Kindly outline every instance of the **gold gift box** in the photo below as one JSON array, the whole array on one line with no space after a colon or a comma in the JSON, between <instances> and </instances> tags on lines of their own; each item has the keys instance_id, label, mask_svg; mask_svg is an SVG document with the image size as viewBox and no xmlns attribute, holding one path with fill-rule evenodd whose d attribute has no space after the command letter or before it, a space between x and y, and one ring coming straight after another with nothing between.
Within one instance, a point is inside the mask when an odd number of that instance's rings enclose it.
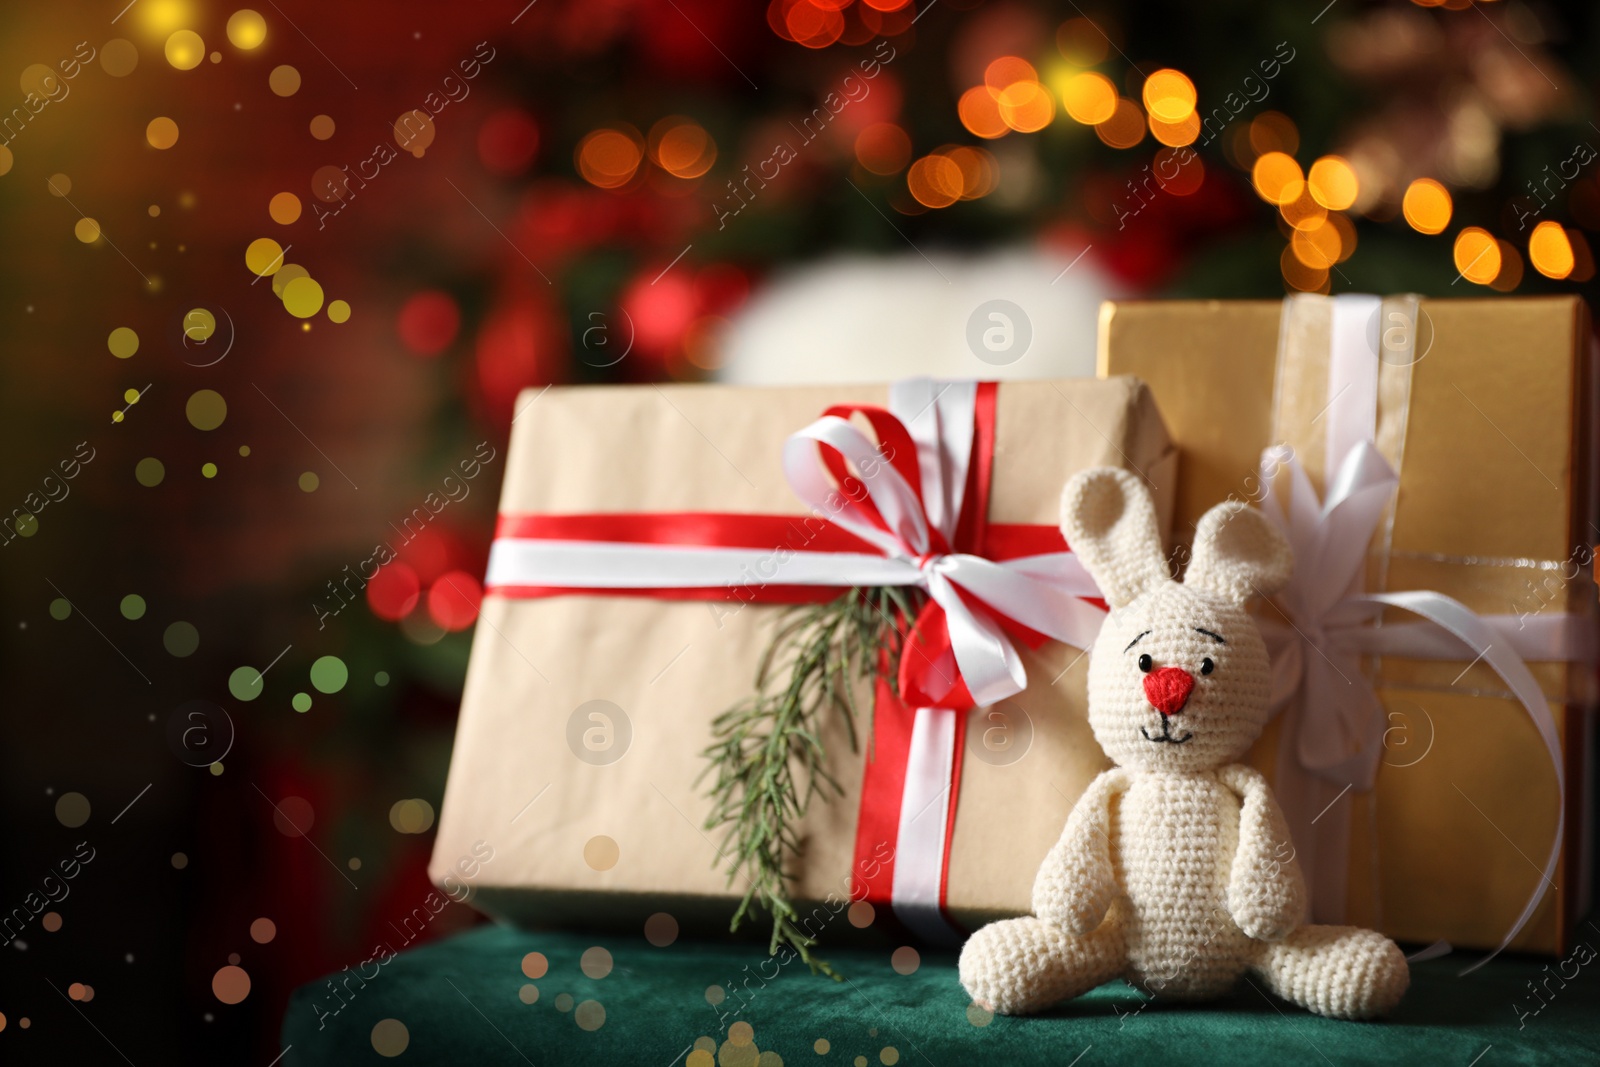
<instances>
[{"instance_id":1,"label":"gold gift box","mask_svg":"<svg viewBox=\"0 0 1600 1067\"><path fill-rule=\"evenodd\" d=\"M706 929L725 929L745 882L727 880L720 832L703 826L711 807L701 773L715 715L748 695L781 606L574 594L527 600L490 594L476 630L430 874L442 886L480 841L495 850L472 882L477 905L495 916L526 923L638 923L659 910ZM785 439L837 403L886 404L887 386L772 388L670 385L658 387L570 387L521 396L509 450L501 514L707 512L803 515L804 509L782 476L780 456ZM998 708L972 711L949 865L948 910L968 926L1030 910L1033 877L1081 791L1109 763L1089 732L1085 711L1086 659L1079 650L1049 641L1037 650L1020 649L1030 686ZM1103 465L1138 467L1155 484L1164 522L1176 478L1173 451L1148 390L1135 380L1004 383L999 385L989 521L1056 526L1062 485L1080 469ZM852 751L838 716L828 715L824 741L843 796L818 797L798 831L805 847L792 872L794 899L813 903L849 897L865 750ZM823 936L823 945L851 929L836 921ZM870 708L871 692L861 687L857 706ZM759 917L748 926L764 935L768 924ZM592 753L579 755L592 729Z\"/></svg>"},{"instance_id":2,"label":"gold gift box","mask_svg":"<svg viewBox=\"0 0 1600 1067\"><path fill-rule=\"evenodd\" d=\"M1375 536L1368 569L1370 591L1437 590L1481 614L1569 612L1592 619L1597 605L1591 554L1597 540L1594 443L1595 407L1590 325L1585 305L1575 297L1420 300L1413 321L1405 390L1380 389L1378 440L1399 424L1401 437L1389 442L1400 478L1386 551ZM1552 888L1511 947L1549 953L1563 953L1589 900L1590 715L1594 709L1593 663L1529 663L1550 704L1565 759L1566 795L1560 797L1550 759L1528 715L1490 667L1386 657L1370 665L1390 725L1375 789L1353 801L1347 918L1405 941L1483 948L1497 946L1538 885L1562 804L1567 817L1561 857ZM1283 304L1274 300L1106 303L1101 312L1098 361L1100 375L1135 375L1149 384L1181 456L1172 530L1180 544L1206 508L1230 496L1258 497L1261 450L1285 436L1321 493L1326 376L1298 355L1279 363ZM1278 721L1251 753L1253 761L1270 776L1276 771ZM1406 621L1405 612L1388 611L1385 620Z\"/></svg>"}]
</instances>

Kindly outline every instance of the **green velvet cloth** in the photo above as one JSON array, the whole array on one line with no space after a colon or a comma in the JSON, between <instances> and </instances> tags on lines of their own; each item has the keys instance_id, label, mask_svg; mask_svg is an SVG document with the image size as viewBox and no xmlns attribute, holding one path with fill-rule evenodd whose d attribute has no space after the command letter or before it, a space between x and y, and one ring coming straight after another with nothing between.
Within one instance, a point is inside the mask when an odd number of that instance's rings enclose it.
<instances>
[{"instance_id":1,"label":"green velvet cloth","mask_svg":"<svg viewBox=\"0 0 1600 1067\"><path fill-rule=\"evenodd\" d=\"M924 954L912 974L897 973L889 949L837 948L828 957L848 979L839 983L810 975L798 960L779 970L758 945L697 943L683 938L661 949L638 936L527 932L488 925L369 966L365 986L350 977L343 1010L324 981L303 987L292 997L283 1028L283 1067L391 1062L374 1051L373 1026L388 1018L404 1023L410 1042L394 1063L459 1064L631 1064L695 1067L707 1061L692 1050L697 1039L714 1039L722 1065L758 1063L757 1051L774 1053L787 1065L911 1064L938 1067L970 1063L1080 1065L1144 1063L1314 1065L1417 1063L1476 1065L1600 1063L1600 963L1582 949L1564 963L1564 989L1554 961L1502 958L1466 978L1456 976L1472 958L1452 955L1414 965L1412 987L1396 1016L1381 1022L1343 1022L1312 1016L1244 984L1228 999L1197 1006L1149 1001L1118 981L1043 1016L1030 1018L972 1016L950 954ZM587 978L580 964L592 945L610 952L610 973ZM549 970L534 981L521 971L525 955L542 952ZM720 1008L708 1004L708 986L726 990ZM1531 979L1547 990L1537 1000L1526 985ZM534 1004L522 1001L528 984L538 988ZM596 1030L597 1012L585 1001L599 1001L605 1016Z\"/></svg>"}]
</instances>

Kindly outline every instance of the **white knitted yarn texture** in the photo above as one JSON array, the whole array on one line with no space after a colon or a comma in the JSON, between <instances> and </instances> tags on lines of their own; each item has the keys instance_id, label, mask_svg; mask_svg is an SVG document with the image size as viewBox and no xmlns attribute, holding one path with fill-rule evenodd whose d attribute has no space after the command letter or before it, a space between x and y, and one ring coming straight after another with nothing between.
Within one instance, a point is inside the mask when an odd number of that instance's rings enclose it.
<instances>
[{"instance_id":1,"label":"white knitted yarn texture","mask_svg":"<svg viewBox=\"0 0 1600 1067\"><path fill-rule=\"evenodd\" d=\"M968 940L960 959L960 980L975 1002L1005 1015L1037 1012L1119 977L1158 997L1191 1000L1223 995L1248 973L1279 996L1325 1016L1356 1019L1385 1014L1398 1003L1410 982L1406 959L1395 944L1378 933L1353 927L1305 925L1306 890L1282 815L1262 775L1238 761L1267 720L1270 666L1259 632L1243 606L1252 595L1271 595L1287 581L1292 562L1284 537L1260 513L1235 502L1216 506L1197 525L1193 555L1184 584L1169 578L1149 493L1133 473L1101 467L1071 479L1063 493L1062 530L1113 608L1090 654L1089 717L1093 734L1117 766L1097 777L1074 807L1060 839L1043 861L1033 891L1034 916L989 924ZM1187 672L1194 685L1180 707L1165 715L1154 706L1144 681L1163 668Z\"/></svg>"}]
</instances>

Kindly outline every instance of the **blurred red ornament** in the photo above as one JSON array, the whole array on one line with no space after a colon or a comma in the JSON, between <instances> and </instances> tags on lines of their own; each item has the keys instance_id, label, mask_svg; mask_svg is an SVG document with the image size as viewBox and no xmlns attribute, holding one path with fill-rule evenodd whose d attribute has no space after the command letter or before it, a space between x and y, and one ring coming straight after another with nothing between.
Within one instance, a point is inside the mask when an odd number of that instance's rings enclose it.
<instances>
[{"instance_id":1,"label":"blurred red ornament","mask_svg":"<svg viewBox=\"0 0 1600 1067\"><path fill-rule=\"evenodd\" d=\"M476 578L464 571L456 570L441 575L430 588L428 594L428 611L432 620L445 631L459 631L471 626L478 614L483 592Z\"/></svg>"},{"instance_id":2,"label":"blurred red ornament","mask_svg":"<svg viewBox=\"0 0 1600 1067\"><path fill-rule=\"evenodd\" d=\"M485 121L479 132L477 145L479 156L487 170L499 176L510 177L523 173L533 162L539 145L539 129L532 116L517 108L507 108L492 115Z\"/></svg>"},{"instance_id":3,"label":"blurred red ornament","mask_svg":"<svg viewBox=\"0 0 1600 1067\"><path fill-rule=\"evenodd\" d=\"M423 502L402 518L394 528L398 536L389 542L396 550L401 563L412 571L419 585L428 585L442 573L461 563L461 551L457 542L432 522L432 513Z\"/></svg>"},{"instance_id":4,"label":"blurred red ornament","mask_svg":"<svg viewBox=\"0 0 1600 1067\"><path fill-rule=\"evenodd\" d=\"M623 293L620 303L633 325L637 347L643 352L659 354L671 348L679 342L696 316L697 306L693 284L681 264L663 275L641 274Z\"/></svg>"},{"instance_id":5,"label":"blurred red ornament","mask_svg":"<svg viewBox=\"0 0 1600 1067\"><path fill-rule=\"evenodd\" d=\"M517 394L526 387L550 384L562 377L568 361L566 332L543 294L530 290L502 300L489 314L477 333L476 368L487 416L506 426L514 417L513 410Z\"/></svg>"},{"instance_id":6,"label":"blurred red ornament","mask_svg":"<svg viewBox=\"0 0 1600 1067\"><path fill-rule=\"evenodd\" d=\"M460 314L455 299L442 291L429 290L415 294L404 303L397 318L397 330L403 344L414 353L423 356L434 356L444 351L456 337L460 324Z\"/></svg>"},{"instance_id":7,"label":"blurred red ornament","mask_svg":"<svg viewBox=\"0 0 1600 1067\"><path fill-rule=\"evenodd\" d=\"M381 567L366 586L366 595L369 606L375 616L386 621L397 621L410 614L420 599L421 586L416 571L406 563L395 560Z\"/></svg>"}]
</instances>

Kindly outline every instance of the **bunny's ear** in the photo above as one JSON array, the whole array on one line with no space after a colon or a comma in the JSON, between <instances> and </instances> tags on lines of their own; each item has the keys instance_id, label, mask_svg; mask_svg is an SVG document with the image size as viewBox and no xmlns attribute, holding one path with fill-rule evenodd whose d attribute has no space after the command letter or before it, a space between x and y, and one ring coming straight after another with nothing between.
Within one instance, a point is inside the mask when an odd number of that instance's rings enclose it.
<instances>
[{"instance_id":1,"label":"bunny's ear","mask_svg":"<svg viewBox=\"0 0 1600 1067\"><path fill-rule=\"evenodd\" d=\"M1185 578L1185 584L1242 605L1253 595L1271 596L1287 584L1293 565L1292 552L1282 531L1259 511L1236 500L1213 506L1197 524L1192 557Z\"/></svg>"},{"instance_id":2,"label":"bunny's ear","mask_svg":"<svg viewBox=\"0 0 1600 1067\"><path fill-rule=\"evenodd\" d=\"M1137 476L1125 470L1103 467L1082 471L1067 482L1062 498L1061 527L1070 549L1077 554L1113 609L1128 604L1152 586L1170 578L1162 553L1155 511L1148 491Z\"/></svg>"}]
</instances>

